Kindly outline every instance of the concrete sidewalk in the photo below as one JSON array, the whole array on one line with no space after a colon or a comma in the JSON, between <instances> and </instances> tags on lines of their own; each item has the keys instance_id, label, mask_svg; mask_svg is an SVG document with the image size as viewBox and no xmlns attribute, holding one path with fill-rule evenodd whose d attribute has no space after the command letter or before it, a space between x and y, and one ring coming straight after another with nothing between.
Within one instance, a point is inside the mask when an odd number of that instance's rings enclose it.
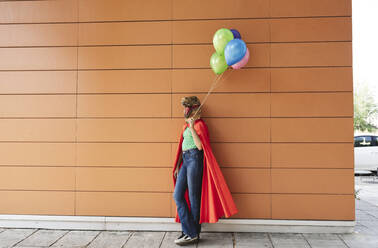
<instances>
[{"instance_id":1,"label":"concrete sidewalk","mask_svg":"<svg viewBox=\"0 0 378 248\"><path fill-rule=\"evenodd\" d=\"M187 247L251 247L255 248L280 247L290 248L305 247L328 248L333 247L344 248L353 247L359 248L370 247L378 247L378 207L364 200L356 200L356 220L357 222L354 233L346 234L320 234L298 233L221 233L201 232L201 239L197 244L193 244ZM68 230L28 229L6 228L0 230L0 247L20 247L27 248L46 247L88 247L92 248L99 247L108 248L133 247L131 248L147 247L151 248L158 247L180 247L174 244L173 240L181 234L178 232L157 232L137 231L133 232L123 231L90 231Z\"/></svg>"},{"instance_id":2,"label":"concrete sidewalk","mask_svg":"<svg viewBox=\"0 0 378 248\"><path fill-rule=\"evenodd\" d=\"M378 247L378 204L373 196L378 195L378 181L371 180L367 177L362 180L356 176L356 189L361 189L359 194L361 200L356 199L356 224L354 233L343 234L276 233L227 233L201 232L201 241L186 247L250 247L257 248L264 247L295 248L299 247L326 248L331 248L335 247L340 248L373 248ZM181 247L174 244L173 240L181 234L178 232L130 231L96 231L64 230L34 229L4 228L0 229L0 247L21 247L25 248L48 247L70 247L111 248L130 247L134 248L145 247L151 248L158 247Z\"/></svg>"}]
</instances>

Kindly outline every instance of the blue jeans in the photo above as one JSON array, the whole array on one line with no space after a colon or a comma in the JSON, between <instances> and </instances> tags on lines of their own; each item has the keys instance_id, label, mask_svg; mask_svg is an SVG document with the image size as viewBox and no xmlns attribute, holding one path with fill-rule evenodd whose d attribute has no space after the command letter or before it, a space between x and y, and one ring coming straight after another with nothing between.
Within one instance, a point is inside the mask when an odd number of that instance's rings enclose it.
<instances>
[{"instance_id":1,"label":"blue jeans","mask_svg":"<svg viewBox=\"0 0 378 248\"><path fill-rule=\"evenodd\" d=\"M197 148L194 148L183 151L183 163L181 167L178 172L176 183L173 195L177 207L177 211L179 216L182 227L183 232L191 237L194 237L201 232L201 224L199 223L201 202L201 196L203 169L203 161L204 157L203 150L198 150ZM187 203L184 196L187 188L188 188L188 194L190 202L190 212Z\"/></svg>"}]
</instances>

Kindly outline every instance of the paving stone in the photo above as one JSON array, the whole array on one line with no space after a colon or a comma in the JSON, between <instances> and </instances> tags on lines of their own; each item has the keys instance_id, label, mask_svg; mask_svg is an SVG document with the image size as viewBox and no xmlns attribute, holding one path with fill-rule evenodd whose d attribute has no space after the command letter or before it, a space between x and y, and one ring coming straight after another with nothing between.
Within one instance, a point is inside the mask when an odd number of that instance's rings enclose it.
<instances>
[{"instance_id":1,"label":"paving stone","mask_svg":"<svg viewBox=\"0 0 378 248\"><path fill-rule=\"evenodd\" d=\"M64 236L51 246L52 247L66 247L73 248L82 247L87 245L101 232L99 231L88 231L76 230L72 230L65 234Z\"/></svg>"},{"instance_id":2,"label":"paving stone","mask_svg":"<svg viewBox=\"0 0 378 248\"><path fill-rule=\"evenodd\" d=\"M377 222L365 221L359 221L358 223L366 227L370 230L376 234L378 234L378 224Z\"/></svg>"},{"instance_id":3,"label":"paving stone","mask_svg":"<svg viewBox=\"0 0 378 248\"><path fill-rule=\"evenodd\" d=\"M357 234L353 233L354 234L338 234L341 239L346 243L349 248L373 248L378 247L378 236L376 235Z\"/></svg>"},{"instance_id":4,"label":"paving stone","mask_svg":"<svg viewBox=\"0 0 378 248\"><path fill-rule=\"evenodd\" d=\"M93 248L102 247L106 248L145 247L151 248L158 247L166 248L175 247L179 247L173 242L182 232L140 232L112 231L79 231L75 230L69 231L56 230L18 229L5 229L0 235L0 247L35 248L46 248L54 237L58 239L51 247L68 247L73 248L84 247ZM346 247L353 248L378 247L378 235L377 231L360 224L356 224L354 233L346 234L288 233L234 233L234 243L232 233L226 233L202 232L200 241L186 247L223 247L280 248L294 248L298 247L325 248L342 248ZM59 234L63 236L59 239Z\"/></svg>"},{"instance_id":5,"label":"paving stone","mask_svg":"<svg viewBox=\"0 0 378 248\"><path fill-rule=\"evenodd\" d=\"M377 205L376 207L375 205L363 200L365 198L361 198L361 200L357 200L356 198L355 203L355 209L358 210L376 210L378 209Z\"/></svg>"},{"instance_id":6,"label":"paving stone","mask_svg":"<svg viewBox=\"0 0 378 248\"><path fill-rule=\"evenodd\" d=\"M23 248L48 248L48 246L14 246L12 247Z\"/></svg>"},{"instance_id":7,"label":"paving stone","mask_svg":"<svg viewBox=\"0 0 378 248\"><path fill-rule=\"evenodd\" d=\"M103 231L86 247L91 248L120 248L126 243L130 236L131 236L132 232L124 231Z\"/></svg>"},{"instance_id":8,"label":"paving stone","mask_svg":"<svg viewBox=\"0 0 378 248\"><path fill-rule=\"evenodd\" d=\"M304 233L303 235L304 237L308 242L312 248L330 248L328 247L337 248L347 248L347 247L337 234L319 233Z\"/></svg>"},{"instance_id":9,"label":"paving stone","mask_svg":"<svg viewBox=\"0 0 378 248\"><path fill-rule=\"evenodd\" d=\"M372 216L378 220L378 210L370 210L366 213Z\"/></svg>"},{"instance_id":10,"label":"paving stone","mask_svg":"<svg viewBox=\"0 0 378 248\"><path fill-rule=\"evenodd\" d=\"M364 183L358 186L361 188L361 189L358 194L360 199L361 199L366 202L367 202L376 207L378 207L378 197L376 193L377 193L378 189L378 183L376 180L375 182L371 181L371 182Z\"/></svg>"},{"instance_id":11,"label":"paving stone","mask_svg":"<svg viewBox=\"0 0 378 248\"><path fill-rule=\"evenodd\" d=\"M354 233L357 234L362 233L360 234L372 235L376 235L375 231L370 229L369 228L365 226L360 224L356 224L354 228Z\"/></svg>"},{"instance_id":12,"label":"paving stone","mask_svg":"<svg viewBox=\"0 0 378 248\"><path fill-rule=\"evenodd\" d=\"M15 245L26 238L33 233L39 229L22 229L14 228L12 229L6 229L2 232L0 234L0 248L11 247Z\"/></svg>"},{"instance_id":13,"label":"paving stone","mask_svg":"<svg viewBox=\"0 0 378 248\"><path fill-rule=\"evenodd\" d=\"M124 246L124 248L140 248L144 247L151 248L159 247L163 239L165 232L156 232L150 231L152 232L146 232L148 231L142 232L137 231L132 233L132 234Z\"/></svg>"},{"instance_id":14,"label":"paving stone","mask_svg":"<svg viewBox=\"0 0 378 248\"><path fill-rule=\"evenodd\" d=\"M250 247L251 248L272 248L273 246L271 242L267 233L240 233L236 232L238 233L234 233L235 239L235 247L238 248Z\"/></svg>"},{"instance_id":15,"label":"paving stone","mask_svg":"<svg viewBox=\"0 0 378 248\"><path fill-rule=\"evenodd\" d=\"M357 221L361 220L365 220L378 221L378 220L375 216L371 214L371 211L361 210L356 210L356 219Z\"/></svg>"},{"instance_id":16,"label":"paving stone","mask_svg":"<svg viewBox=\"0 0 378 248\"><path fill-rule=\"evenodd\" d=\"M269 233L270 236L274 247L277 248L304 248L310 248L309 244L307 242L303 236L299 233Z\"/></svg>"},{"instance_id":17,"label":"paving stone","mask_svg":"<svg viewBox=\"0 0 378 248\"><path fill-rule=\"evenodd\" d=\"M224 232L217 232L219 233L211 232L201 232L200 237L197 248L198 247L202 248L205 247L230 247L232 248L233 246L232 233Z\"/></svg>"},{"instance_id":18,"label":"paving stone","mask_svg":"<svg viewBox=\"0 0 378 248\"><path fill-rule=\"evenodd\" d=\"M12 246L12 248L47 248L50 246Z\"/></svg>"},{"instance_id":19,"label":"paving stone","mask_svg":"<svg viewBox=\"0 0 378 248\"><path fill-rule=\"evenodd\" d=\"M163 248L176 248L179 246L175 244L174 241L176 239L181 235L181 231L179 232L166 232L165 236L164 237L160 247ZM186 247L197 247L197 243L193 243L185 246ZM201 231L200 238L202 239L202 233ZM200 243L201 241L201 240L199 241Z\"/></svg>"},{"instance_id":20,"label":"paving stone","mask_svg":"<svg viewBox=\"0 0 378 248\"><path fill-rule=\"evenodd\" d=\"M16 248L23 247L31 247L36 246L47 247L51 245L68 232L70 231L68 230L52 230L40 229L27 238L21 242L17 244Z\"/></svg>"},{"instance_id":21,"label":"paving stone","mask_svg":"<svg viewBox=\"0 0 378 248\"><path fill-rule=\"evenodd\" d=\"M369 225L376 226L378 225L378 221L374 220L361 220L357 222L362 225Z\"/></svg>"},{"instance_id":22,"label":"paving stone","mask_svg":"<svg viewBox=\"0 0 378 248\"><path fill-rule=\"evenodd\" d=\"M378 219L375 218L375 217L371 217L373 218L366 220L362 220L362 222L368 222L373 225L378 225Z\"/></svg>"}]
</instances>

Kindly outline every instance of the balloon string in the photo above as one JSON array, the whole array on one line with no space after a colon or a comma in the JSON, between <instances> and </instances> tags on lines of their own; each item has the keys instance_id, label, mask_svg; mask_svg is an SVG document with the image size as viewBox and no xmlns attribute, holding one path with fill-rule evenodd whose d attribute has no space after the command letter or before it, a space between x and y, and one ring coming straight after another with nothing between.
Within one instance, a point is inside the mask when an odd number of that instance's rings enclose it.
<instances>
[{"instance_id":1,"label":"balloon string","mask_svg":"<svg viewBox=\"0 0 378 248\"><path fill-rule=\"evenodd\" d=\"M217 84L223 80L220 80L225 73L221 73L223 74L217 75L212 84L205 98L197 109L194 115L192 116L196 116L197 113L201 108L206 101L210 93L213 89L215 89ZM223 79L226 79L231 73L231 72L227 75L228 76Z\"/></svg>"},{"instance_id":2,"label":"balloon string","mask_svg":"<svg viewBox=\"0 0 378 248\"><path fill-rule=\"evenodd\" d=\"M218 84L219 86L221 82L226 81L227 78L230 77L230 76L234 70L227 70L231 72L229 74L224 77L222 77L224 78L220 80L215 83L213 90L218 87Z\"/></svg>"},{"instance_id":3,"label":"balloon string","mask_svg":"<svg viewBox=\"0 0 378 248\"><path fill-rule=\"evenodd\" d=\"M217 75L214 79L214 80L205 98L197 109L194 115L192 116L196 116L197 112L198 112L206 101L207 98L214 87L214 83L215 83L220 79L223 74L219 75Z\"/></svg>"}]
</instances>

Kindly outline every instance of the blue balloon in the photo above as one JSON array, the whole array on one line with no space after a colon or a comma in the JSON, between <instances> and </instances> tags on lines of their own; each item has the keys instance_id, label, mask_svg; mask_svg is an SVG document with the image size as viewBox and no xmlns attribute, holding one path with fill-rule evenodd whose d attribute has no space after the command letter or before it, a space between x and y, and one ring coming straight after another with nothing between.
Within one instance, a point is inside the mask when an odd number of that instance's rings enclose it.
<instances>
[{"instance_id":1,"label":"blue balloon","mask_svg":"<svg viewBox=\"0 0 378 248\"><path fill-rule=\"evenodd\" d=\"M244 41L240 39L234 39L230 41L229 41L226 46L224 52L225 57L227 65L231 66L232 65L238 62L245 56L247 49L246 45Z\"/></svg>"},{"instance_id":2,"label":"blue balloon","mask_svg":"<svg viewBox=\"0 0 378 248\"><path fill-rule=\"evenodd\" d=\"M231 29L229 30L233 33L234 39L241 39L241 36L239 32L235 29Z\"/></svg>"}]
</instances>

